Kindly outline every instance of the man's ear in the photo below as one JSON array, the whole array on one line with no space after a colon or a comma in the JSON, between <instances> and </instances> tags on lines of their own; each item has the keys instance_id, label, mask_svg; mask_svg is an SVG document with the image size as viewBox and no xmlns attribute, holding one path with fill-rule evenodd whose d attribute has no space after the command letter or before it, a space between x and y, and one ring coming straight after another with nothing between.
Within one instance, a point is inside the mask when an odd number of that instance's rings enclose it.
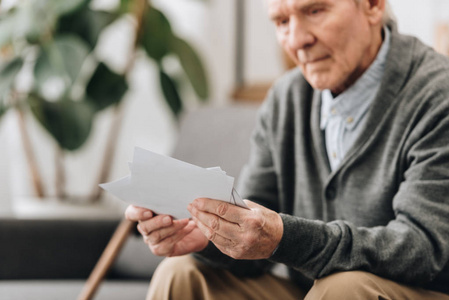
<instances>
[{"instance_id":1,"label":"man's ear","mask_svg":"<svg viewBox=\"0 0 449 300\"><path fill-rule=\"evenodd\" d=\"M369 21L372 25L376 25L381 23L385 10L385 4L386 0L361 0L361 4L366 15L367 16Z\"/></svg>"}]
</instances>

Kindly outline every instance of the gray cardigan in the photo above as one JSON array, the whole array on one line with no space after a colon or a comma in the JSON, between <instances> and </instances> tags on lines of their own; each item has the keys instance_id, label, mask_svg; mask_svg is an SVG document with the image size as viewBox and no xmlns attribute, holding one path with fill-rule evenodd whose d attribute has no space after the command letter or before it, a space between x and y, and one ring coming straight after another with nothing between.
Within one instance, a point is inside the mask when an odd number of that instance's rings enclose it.
<instances>
[{"instance_id":1,"label":"gray cardigan","mask_svg":"<svg viewBox=\"0 0 449 300\"><path fill-rule=\"evenodd\" d=\"M391 44L383 80L379 92L370 108L364 128L338 169L331 173L326 154L322 133L319 127L320 105L320 92L312 89L298 69L287 74L276 83L261 108L252 141L252 151L250 159L241 176L241 191L245 198L258 202L281 213L285 232L277 249L269 260L288 265L294 280L300 274L312 279L319 278L334 272L348 270L364 270L396 281L449 293L449 64L449 60L435 52L414 38L400 35L393 24ZM255 275L266 266L267 261L237 261L221 256L212 245L198 255L204 260L213 261L240 275Z\"/></svg>"}]
</instances>

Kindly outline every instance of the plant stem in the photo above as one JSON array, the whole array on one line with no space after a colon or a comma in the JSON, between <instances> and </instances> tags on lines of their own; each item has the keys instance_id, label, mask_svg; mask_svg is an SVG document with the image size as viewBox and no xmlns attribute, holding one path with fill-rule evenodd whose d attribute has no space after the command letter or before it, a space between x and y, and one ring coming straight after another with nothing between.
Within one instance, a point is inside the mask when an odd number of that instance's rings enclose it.
<instances>
[{"instance_id":1,"label":"plant stem","mask_svg":"<svg viewBox=\"0 0 449 300\"><path fill-rule=\"evenodd\" d=\"M123 119L123 106L122 101L114 106L114 115L110 127L107 140L104 154L98 178L94 187L90 198L92 202L98 202L100 199L103 191L99 186L100 183L107 181L109 177L113 159L115 154L116 146ZM133 8L137 23L135 29L135 35L132 52L127 63L124 74L129 74L133 68L136 57L136 52L143 30L143 26L145 13L149 5L149 0L134 0L134 8Z\"/></svg>"},{"instance_id":2,"label":"plant stem","mask_svg":"<svg viewBox=\"0 0 449 300\"><path fill-rule=\"evenodd\" d=\"M44 198L45 194L40 174L31 143L31 142L26 125L25 116L23 109L17 106L18 119L19 127L21 133L21 137L24 148L27 161L30 173L32 177L32 182L35 194L40 199Z\"/></svg>"},{"instance_id":3,"label":"plant stem","mask_svg":"<svg viewBox=\"0 0 449 300\"><path fill-rule=\"evenodd\" d=\"M54 154L55 160L55 182L54 180L55 185L55 189L56 197L59 199L64 199L66 196L65 186L66 182L65 174L64 159L64 153L62 149L59 145L57 145L55 151L55 156Z\"/></svg>"}]
</instances>

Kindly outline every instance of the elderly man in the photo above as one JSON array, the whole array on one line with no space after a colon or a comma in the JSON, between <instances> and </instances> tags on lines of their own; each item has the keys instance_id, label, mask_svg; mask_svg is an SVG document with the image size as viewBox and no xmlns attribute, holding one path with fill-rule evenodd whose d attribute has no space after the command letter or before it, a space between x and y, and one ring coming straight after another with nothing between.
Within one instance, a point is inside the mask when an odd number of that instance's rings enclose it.
<instances>
[{"instance_id":1,"label":"elderly man","mask_svg":"<svg viewBox=\"0 0 449 300\"><path fill-rule=\"evenodd\" d=\"M210 199L196 199L188 207L193 220L174 220L168 216L153 216L152 211L130 206L125 214L129 219L139 221L138 228L154 254L165 256L180 256L166 259L159 267L151 283L148 298L153 299L438 299L449 299L449 61L414 38L400 35L385 8L385 0L268 0L269 14L275 25L279 42L299 67L285 75L274 85L261 109L253 136L251 157L241 176L241 187L250 210ZM285 264L289 269L289 281L272 275L268 272L273 263Z\"/></svg>"}]
</instances>

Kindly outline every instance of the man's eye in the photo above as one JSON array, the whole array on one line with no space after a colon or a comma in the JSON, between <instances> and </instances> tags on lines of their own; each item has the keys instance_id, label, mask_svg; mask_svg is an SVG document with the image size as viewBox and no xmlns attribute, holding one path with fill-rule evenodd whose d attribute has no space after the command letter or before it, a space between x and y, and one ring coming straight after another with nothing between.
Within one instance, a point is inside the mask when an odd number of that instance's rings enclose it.
<instances>
[{"instance_id":1,"label":"man's eye","mask_svg":"<svg viewBox=\"0 0 449 300\"><path fill-rule=\"evenodd\" d=\"M318 14L324 10L322 9L311 9L309 12L310 15L314 15Z\"/></svg>"},{"instance_id":2,"label":"man's eye","mask_svg":"<svg viewBox=\"0 0 449 300\"><path fill-rule=\"evenodd\" d=\"M289 22L289 20L287 19L281 19L277 20L277 26L284 26L288 24Z\"/></svg>"}]
</instances>

